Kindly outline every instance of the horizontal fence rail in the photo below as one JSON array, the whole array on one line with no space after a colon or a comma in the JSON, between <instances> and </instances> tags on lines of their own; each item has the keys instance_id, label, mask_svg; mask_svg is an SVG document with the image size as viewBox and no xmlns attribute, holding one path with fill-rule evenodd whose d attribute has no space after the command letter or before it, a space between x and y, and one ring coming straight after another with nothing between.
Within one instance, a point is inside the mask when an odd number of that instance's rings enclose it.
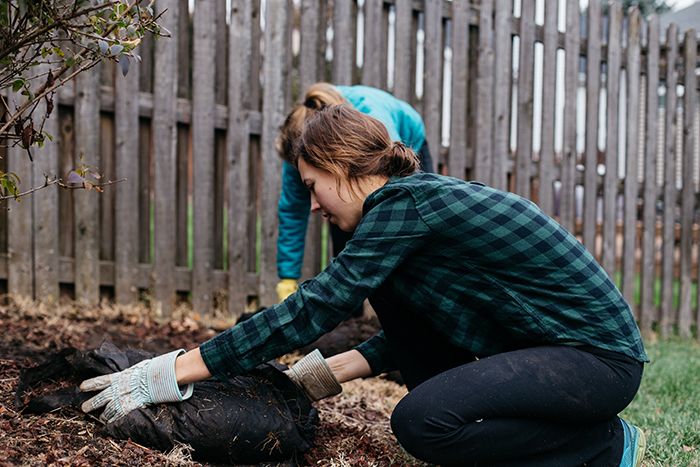
<instances>
[{"instance_id":1,"label":"horizontal fence rail","mask_svg":"<svg viewBox=\"0 0 700 467\"><path fill-rule=\"evenodd\" d=\"M332 1L250 0L159 0L156 6L172 38L145 38L138 49L141 59L124 78L111 64L103 64L58 91L56 108L44 127L55 140L35 151L33 164L16 147L0 147L0 170L17 172L25 186L42 184L43 174L64 174L81 162L99 167L107 180L126 179L101 193L46 189L21 202L5 201L0 212L0 287L10 293L54 301L63 293L91 305L106 295L123 304L146 298L161 316L169 316L178 300L187 300L204 316L221 309L236 317L248 306L268 305L275 302L277 207L282 163L274 148L275 135L287 112L307 86L317 81L378 86L411 103L425 118L427 141L442 174L479 181L529 197L573 233L592 251L629 300L643 331L690 336L700 320L700 305L697 298L700 238L700 105L698 101L698 37L695 30L681 31L673 24L663 30L657 17L642 18L638 10L591 0L583 11L577 0L497 1L394 0ZM311 216L302 274L312 277L326 264L329 253L321 219ZM20 105L20 96L9 95L9 105Z\"/></svg>"}]
</instances>

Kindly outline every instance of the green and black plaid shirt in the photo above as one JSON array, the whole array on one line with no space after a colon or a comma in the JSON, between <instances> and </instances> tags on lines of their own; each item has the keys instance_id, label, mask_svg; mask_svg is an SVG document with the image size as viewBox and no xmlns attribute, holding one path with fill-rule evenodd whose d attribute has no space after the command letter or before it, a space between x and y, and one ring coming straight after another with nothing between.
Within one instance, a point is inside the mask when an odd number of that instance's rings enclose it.
<instances>
[{"instance_id":1,"label":"green and black plaid shirt","mask_svg":"<svg viewBox=\"0 0 700 467\"><path fill-rule=\"evenodd\" d=\"M585 345L619 352L640 361L648 361L639 332L628 304L601 266L574 236L525 198L479 184L433 174L420 174L392 180L366 198L361 223L341 254L318 276L301 284L297 293L201 345L202 357L214 375L237 375L259 364L310 343L351 316L353 310L381 286L381 294L405 310L407 320L420 315L451 343L480 357L537 345ZM375 374L392 368L382 332L357 348L369 362Z\"/></svg>"}]
</instances>

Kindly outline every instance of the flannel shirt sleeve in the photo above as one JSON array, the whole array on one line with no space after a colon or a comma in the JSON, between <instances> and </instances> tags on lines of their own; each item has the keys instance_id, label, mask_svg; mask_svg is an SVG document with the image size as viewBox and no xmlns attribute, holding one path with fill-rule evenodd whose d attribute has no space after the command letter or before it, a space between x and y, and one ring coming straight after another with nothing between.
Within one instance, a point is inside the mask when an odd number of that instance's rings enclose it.
<instances>
[{"instance_id":1,"label":"flannel shirt sleeve","mask_svg":"<svg viewBox=\"0 0 700 467\"><path fill-rule=\"evenodd\" d=\"M202 344L200 350L206 365L213 375L230 377L244 373L259 364L309 344L350 317L355 309L375 290L384 283L394 270L410 254L424 245L427 240L429 229L418 213L410 193L404 190L379 189L381 196L369 196L371 207L365 201L365 214L354 234L343 251L327 268L314 278L300 284L299 290L284 301L271 307ZM376 365L381 365L378 357Z\"/></svg>"},{"instance_id":2,"label":"flannel shirt sleeve","mask_svg":"<svg viewBox=\"0 0 700 467\"><path fill-rule=\"evenodd\" d=\"M366 341L356 346L354 349L360 352L369 364L372 371L372 375L375 376L396 369L396 366L389 355L386 339L383 330L378 333Z\"/></svg>"}]
</instances>

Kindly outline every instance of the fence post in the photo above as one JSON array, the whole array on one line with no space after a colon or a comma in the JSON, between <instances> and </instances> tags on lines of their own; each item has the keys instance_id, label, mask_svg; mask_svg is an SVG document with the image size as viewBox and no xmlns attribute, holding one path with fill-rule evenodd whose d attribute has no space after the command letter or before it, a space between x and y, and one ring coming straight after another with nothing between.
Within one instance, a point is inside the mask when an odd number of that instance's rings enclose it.
<instances>
[{"instance_id":1,"label":"fence post","mask_svg":"<svg viewBox=\"0 0 700 467\"><path fill-rule=\"evenodd\" d=\"M508 190L508 166L510 159L510 109L512 89L512 35L511 31L512 5L512 0L495 0L495 22L494 26L495 34L494 54L493 103L493 133L492 172L490 176L490 182L495 189Z\"/></svg>"},{"instance_id":2,"label":"fence post","mask_svg":"<svg viewBox=\"0 0 700 467\"><path fill-rule=\"evenodd\" d=\"M515 192L524 197L531 197L531 191L533 111L534 40L535 16L535 2L522 2L519 36L520 37L519 48L518 83L517 147L515 166Z\"/></svg>"},{"instance_id":3,"label":"fence post","mask_svg":"<svg viewBox=\"0 0 700 467\"><path fill-rule=\"evenodd\" d=\"M491 155L493 151L492 117L493 113L493 91L494 64L492 15L493 9L492 2L483 2L479 11L478 28L478 51L476 85L479 102L476 106L476 121L475 154L471 178L489 184L491 176Z\"/></svg>"}]
</instances>

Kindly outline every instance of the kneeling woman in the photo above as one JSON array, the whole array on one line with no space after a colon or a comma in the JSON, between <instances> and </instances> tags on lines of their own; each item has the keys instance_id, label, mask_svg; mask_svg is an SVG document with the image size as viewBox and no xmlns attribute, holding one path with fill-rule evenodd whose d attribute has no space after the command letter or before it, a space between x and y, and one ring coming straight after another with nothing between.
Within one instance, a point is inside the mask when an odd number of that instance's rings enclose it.
<instances>
[{"instance_id":1,"label":"kneeling woman","mask_svg":"<svg viewBox=\"0 0 700 467\"><path fill-rule=\"evenodd\" d=\"M318 276L301 284L297 293L165 365L168 377L154 378L157 384L185 384L215 375L236 375L317 339L350 315L368 297L383 327L379 334L351 351L292 370L291 375L318 398L337 386L329 375L342 382L398 368L410 391L392 413L392 428L401 445L418 459L442 465L639 465L646 442L642 431L617 417L637 393L647 356L628 304L595 259L574 237L529 200L479 184L431 174L416 173L417 157L401 143L391 141L382 123L345 106L332 106L318 112L303 128L296 165L312 197L312 209L343 230L355 232L340 255ZM113 389L111 400L123 398ZM163 401L152 398L143 403Z\"/></svg>"}]
</instances>

